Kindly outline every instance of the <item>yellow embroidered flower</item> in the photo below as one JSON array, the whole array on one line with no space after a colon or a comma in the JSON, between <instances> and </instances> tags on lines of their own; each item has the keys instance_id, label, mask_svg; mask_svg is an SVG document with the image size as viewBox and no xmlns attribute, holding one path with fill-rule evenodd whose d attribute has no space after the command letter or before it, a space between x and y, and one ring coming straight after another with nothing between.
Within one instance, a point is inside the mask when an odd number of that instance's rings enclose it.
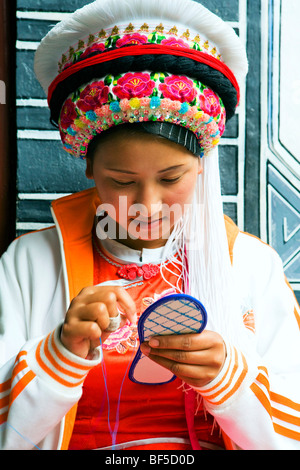
<instances>
[{"instance_id":1,"label":"yellow embroidered flower","mask_svg":"<svg viewBox=\"0 0 300 470\"><path fill-rule=\"evenodd\" d=\"M82 119L75 119L74 122L75 125L80 128L85 128L86 126L87 125L80 120Z\"/></svg>"},{"instance_id":2,"label":"yellow embroidered flower","mask_svg":"<svg viewBox=\"0 0 300 470\"><path fill-rule=\"evenodd\" d=\"M136 98L131 98L129 102L130 103L130 107L133 109L138 109L142 106L141 105L139 98L134 97Z\"/></svg>"},{"instance_id":3,"label":"yellow embroidered flower","mask_svg":"<svg viewBox=\"0 0 300 470\"><path fill-rule=\"evenodd\" d=\"M194 118L196 119L200 119L203 115L204 114L203 111L199 111L195 114Z\"/></svg>"}]
</instances>

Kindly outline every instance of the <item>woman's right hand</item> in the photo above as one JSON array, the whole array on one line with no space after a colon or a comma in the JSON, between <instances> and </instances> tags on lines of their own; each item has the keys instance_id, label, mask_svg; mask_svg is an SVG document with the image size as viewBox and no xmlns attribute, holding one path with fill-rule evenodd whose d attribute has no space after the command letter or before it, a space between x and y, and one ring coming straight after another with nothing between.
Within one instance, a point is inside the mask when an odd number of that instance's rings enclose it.
<instances>
[{"instance_id":1,"label":"woman's right hand","mask_svg":"<svg viewBox=\"0 0 300 470\"><path fill-rule=\"evenodd\" d=\"M66 348L73 353L85 359L91 358L96 347L100 345L100 336L104 342L110 333L105 331L108 327L110 323L110 317L115 317L119 314L117 306L117 302L121 306L124 313L123 324L127 319L132 323L136 323L136 309L135 302L124 288L116 286L94 286L85 288L73 299L67 312L61 332L61 341Z\"/></svg>"}]
</instances>

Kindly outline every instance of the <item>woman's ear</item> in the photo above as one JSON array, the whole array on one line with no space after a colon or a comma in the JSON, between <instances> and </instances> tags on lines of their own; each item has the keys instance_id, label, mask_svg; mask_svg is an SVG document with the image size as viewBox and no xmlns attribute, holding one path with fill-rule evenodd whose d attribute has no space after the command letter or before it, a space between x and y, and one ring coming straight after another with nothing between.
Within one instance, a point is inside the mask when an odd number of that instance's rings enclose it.
<instances>
[{"instance_id":1,"label":"woman's ear","mask_svg":"<svg viewBox=\"0 0 300 470\"><path fill-rule=\"evenodd\" d=\"M89 179L93 179L93 166L92 162L90 158L86 158L86 169L85 174L86 172L86 177Z\"/></svg>"},{"instance_id":2,"label":"woman's ear","mask_svg":"<svg viewBox=\"0 0 300 470\"><path fill-rule=\"evenodd\" d=\"M198 162L198 175L200 175L203 171L202 161L199 157Z\"/></svg>"}]
</instances>

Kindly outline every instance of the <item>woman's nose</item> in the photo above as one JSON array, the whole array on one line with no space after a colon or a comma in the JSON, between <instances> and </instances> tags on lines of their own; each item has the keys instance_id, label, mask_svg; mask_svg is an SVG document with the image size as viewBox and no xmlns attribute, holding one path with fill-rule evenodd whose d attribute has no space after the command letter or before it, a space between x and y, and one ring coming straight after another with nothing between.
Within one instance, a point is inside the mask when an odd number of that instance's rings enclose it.
<instances>
[{"instance_id":1,"label":"woman's nose","mask_svg":"<svg viewBox=\"0 0 300 470\"><path fill-rule=\"evenodd\" d=\"M156 214L160 212L162 207L162 196L159 190L156 185L152 184L143 184L138 190L136 197L135 205L139 206L138 210L141 216L145 218L149 218Z\"/></svg>"}]
</instances>

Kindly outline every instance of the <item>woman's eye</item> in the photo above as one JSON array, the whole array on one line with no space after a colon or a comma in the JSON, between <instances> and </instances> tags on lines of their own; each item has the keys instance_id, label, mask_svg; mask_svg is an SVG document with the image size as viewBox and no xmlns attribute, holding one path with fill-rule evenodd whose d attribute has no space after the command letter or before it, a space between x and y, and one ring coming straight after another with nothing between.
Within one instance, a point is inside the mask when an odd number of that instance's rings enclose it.
<instances>
[{"instance_id":1,"label":"woman's eye","mask_svg":"<svg viewBox=\"0 0 300 470\"><path fill-rule=\"evenodd\" d=\"M165 178L161 180L164 183L170 184L175 183L180 180L181 177L179 176L180 177L172 178Z\"/></svg>"},{"instance_id":2,"label":"woman's eye","mask_svg":"<svg viewBox=\"0 0 300 470\"><path fill-rule=\"evenodd\" d=\"M113 182L118 185L121 186L128 186L134 184L134 182L133 181L123 182L125 181L120 181L113 179Z\"/></svg>"}]
</instances>

